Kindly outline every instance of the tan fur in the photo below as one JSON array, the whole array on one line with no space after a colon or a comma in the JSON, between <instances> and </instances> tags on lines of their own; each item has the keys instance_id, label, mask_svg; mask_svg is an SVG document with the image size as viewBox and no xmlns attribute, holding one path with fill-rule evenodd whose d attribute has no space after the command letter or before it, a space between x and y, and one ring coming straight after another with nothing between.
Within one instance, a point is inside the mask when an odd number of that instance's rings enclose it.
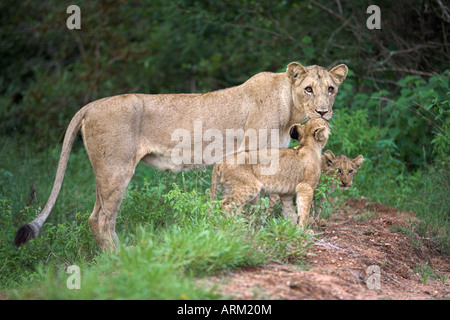
<instances>
[{"instance_id":1,"label":"tan fur","mask_svg":"<svg viewBox=\"0 0 450 320\"><path fill-rule=\"evenodd\" d=\"M237 164L236 159L237 155L233 155L235 161L231 164L225 159L213 168L211 184L211 199L216 199L218 183L222 184L224 197L222 206L225 211L230 213L235 205L240 212L244 205L258 198L260 192L280 195L283 202L295 196L297 197L297 216L292 208L283 211L285 217L296 223L302 226L306 223L314 191L320 177L320 158L321 152L328 139L329 133L329 126L327 121L319 118L310 120L304 125L296 125L301 149L279 149L278 170L274 175L262 175L262 163L250 164L246 160L245 164ZM259 155L263 151L250 151L245 153L247 160L255 153Z\"/></svg>"},{"instance_id":2,"label":"tan fur","mask_svg":"<svg viewBox=\"0 0 450 320\"><path fill-rule=\"evenodd\" d=\"M172 141L171 136L176 129L186 129L193 135L194 121L201 121L203 131L213 128L224 134L226 129L268 129L270 143L270 129L279 129L279 147L286 148L289 143L289 130L292 125L310 119L323 117L328 120L332 115L332 108L338 87L346 77L347 69L346 65L338 65L329 71L319 66L304 67L298 63L293 62L288 65L286 72L278 73L265 72L257 74L241 85L235 87L203 94L162 94L158 95L138 94L125 94L97 100L83 107L73 118L66 133L54 185L48 201L39 217L32 222L24 226L17 232L15 240L16 245L21 245L37 235L53 206L60 190L72 144L77 132L81 128L85 146L96 177L96 200L89 223L96 241L101 248L111 250L118 244L115 228L116 218L123 195L138 162L142 161L159 169L175 171L185 170L208 166L205 162L186 164L176 164L171 160L172 151L179 141ZM237 150L245 150L245 144L242 139L235 142ZM200 149L204 150L208 143L203 141ZM305 90L306 86L311 87L312 93ZM334 87L333 92L328 92L328 87Z\"/></svg>"},{"instance_id":3,"label":"tan fur","mask_svg":"<svg viewBox=\"0 0 450 320\"><path fill-rule=\"evenodd\" d=\"M347 190L353 183L353 179L354 175L360 168L365 158L361 155L353 159L351 159L344 155L335 156L331 150L327 150L321 157L321 165L322 175L330 177L334 177L340 184L331 183L330 187L331 187L330 193L334 192L338 187L342 190ZM314 216L316 219L320 216L321 210L322 205L323 207L324 200L323 198L315 202L313 200L313 208Z\"/></svg>"},{"instance_id":4,"label":"tan fur","mask_svg":"<svg viewBox=\"0 0 450 320\"><path fill-rule=\"evenodd\" d=\"M333 192L338 187L343 190L347 190L351 186L353 182L353 177L355 173L359 170L364 160L364 156L360 155L354 159L351 159L344 155L335 156L331 150L327 150L321 157L321 168L324 175L330 176L334 175L339 182L339 185L333 184L331 186L332 190L330 191Z\"/></svg>"},{"instance_id":5,"label":"tan fur","mask_svg":"<svg viewBox=\"0 0 450 320\"><path fill-rule=\"evenodd\" d=\"M330 186L331 188L330 193L334 192L338 187L342 190L347 190L352 184L354 174L359 170L364 160L364 156L360 155L354 159L350 159L344 155L335 156L331 150L327 150L321 157L321 177L326 176L330 177L333 176L340 182L339 185L333 182ZM319 217L321 212L321 208L323 205L324 199L320 199L320 200L312 202L313 208L313 215L316 220ZM282 199L277 195L271 195L269 199L268 213L271 211L276 203ZM283 207L283 211L285 206L292 206L292 199L286 199L282 201ZM297 146L292 149L297 150L302 146Z\"/></svg>"}]
</instances>

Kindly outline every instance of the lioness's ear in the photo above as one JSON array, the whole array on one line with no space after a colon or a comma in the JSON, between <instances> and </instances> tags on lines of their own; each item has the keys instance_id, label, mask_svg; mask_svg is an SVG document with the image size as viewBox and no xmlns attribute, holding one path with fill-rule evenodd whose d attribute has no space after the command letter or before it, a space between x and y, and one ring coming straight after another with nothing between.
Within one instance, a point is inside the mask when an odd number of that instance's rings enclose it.
<instances>
[{"instance_id":1,"label":"lioness's ear","mask_svg":"<svg viewBox=\"0 0 450 320\"><path fill-rule=\"evenodd\" d=\"M328 139L329 131L329 130L327 127L323 126L321 127L320 127L314 131L314 136L317 141L322 141Z\"/></svg>"},{"instance_id":2,"label":"lioness's ear","mask_svg":"<svg viewBox=\"0 0 450 320\"><path fill-rule=\"evenodd\" d=\"M292 84L294 84L296 80L300 78L306 74L307 72L307 70L299 63L295 62L291 62L287 67L287 68L286 72Z\"/></svg>"},{"instance_id":3,"label":"lioness's ear","mask_svg":"<svg viewBox=\"0 0 450 320\"><path fill-rule=\"evenodd\" d=\"M359 156L352 160L352 161L356 166L358 170L362 164L364 160L364 157L361 155L359 155Z\"/></svg>"},{"instance_id":4,"label":"lioness's ear","mask_svg":"<svg viewBox=\"0 0 450 320\"><path fill-rule=\"evenodd\" d=\"M345 64L341 64L337 66L336 66L329 71L331 77L334 83L338 86L343 82L347 75L348 71L348 69L346 65Z\"/></svg>"},{"instance_id":5,"label":"lioness's ear","mask_svg":"<svg viewBox=\"0 0 450 320\"><path fill-rule=\"evenodd\" d=\"M289 133L291 138L292 139L300 141L301 137L303 133L303 126L301 125L296 124L296 125L291 126Z\"/></svg>"}]
</instances>

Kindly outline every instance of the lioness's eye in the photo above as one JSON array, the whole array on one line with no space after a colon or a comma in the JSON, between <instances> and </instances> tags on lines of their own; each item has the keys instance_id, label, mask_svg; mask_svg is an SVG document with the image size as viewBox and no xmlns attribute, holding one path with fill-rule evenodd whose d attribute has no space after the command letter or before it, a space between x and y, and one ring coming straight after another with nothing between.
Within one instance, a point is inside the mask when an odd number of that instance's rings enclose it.
<instances>
[{"instance_id":1,"label":"lioness's eye","mask_svg":"<svg viewBox=\"0 0 450 320\"><path fill-rule=\"evenodd\" d=\"M312 88L309 86L308 85L305 89L306 92L311 93L313 92Z\"/></svg>"},{"instance_id":2,"label":"lioness's eye","mask_svg":"<svg viewBox=\"0 0 450 320\"><path fill-rule=\"evenodd\" d=\"M328 91L329 93L333 93L334 89L334 87L330 86L329 88L328 86Z\"/></svg>"},{"instance_id":3,"label":"lioness's eye","mask_svg":"<svg viewBox=\"0 0 450 320\"><path fill-rule=\"evenodd\" d=\"M349 170L349 173L352 173L353 171L354 170Z\"/></svg>"}]
</instances>

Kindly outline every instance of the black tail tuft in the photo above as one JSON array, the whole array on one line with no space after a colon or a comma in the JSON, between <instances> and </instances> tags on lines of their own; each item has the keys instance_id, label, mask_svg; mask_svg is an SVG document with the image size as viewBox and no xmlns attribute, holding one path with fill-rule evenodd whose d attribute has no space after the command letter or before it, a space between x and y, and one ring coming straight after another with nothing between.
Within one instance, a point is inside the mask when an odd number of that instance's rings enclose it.
<instances>
[{"instance_id":1,"label":"black tail tuft","mask_svg":"<svg viewBox=\"0 0 450 320\"><path fill-rule=\"evenodd\" d=\"M27 242L35 237L35 233L32 227L28 224L26 224L19 228L15 236L14 241L15 246L18 247L22 245L27 243Z\"/></svg>"}]
</instances>

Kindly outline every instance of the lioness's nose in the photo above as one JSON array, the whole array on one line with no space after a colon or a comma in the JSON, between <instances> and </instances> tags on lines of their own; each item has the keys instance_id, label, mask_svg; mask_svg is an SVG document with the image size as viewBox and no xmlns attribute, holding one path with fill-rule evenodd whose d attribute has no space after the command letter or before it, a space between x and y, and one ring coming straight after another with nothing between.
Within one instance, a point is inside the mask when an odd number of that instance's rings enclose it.
<instances>
[{"instance_id":1,"label":"lioness's nose","mask_svg":"<svg viewBox=\"0 0 450 320\"><path fill-rule=\"evenodd\" d=\"M328 111L329 110L316 110L318 109L314 110L321 115L322 118Z\"/></svg>"}]
</instances>

